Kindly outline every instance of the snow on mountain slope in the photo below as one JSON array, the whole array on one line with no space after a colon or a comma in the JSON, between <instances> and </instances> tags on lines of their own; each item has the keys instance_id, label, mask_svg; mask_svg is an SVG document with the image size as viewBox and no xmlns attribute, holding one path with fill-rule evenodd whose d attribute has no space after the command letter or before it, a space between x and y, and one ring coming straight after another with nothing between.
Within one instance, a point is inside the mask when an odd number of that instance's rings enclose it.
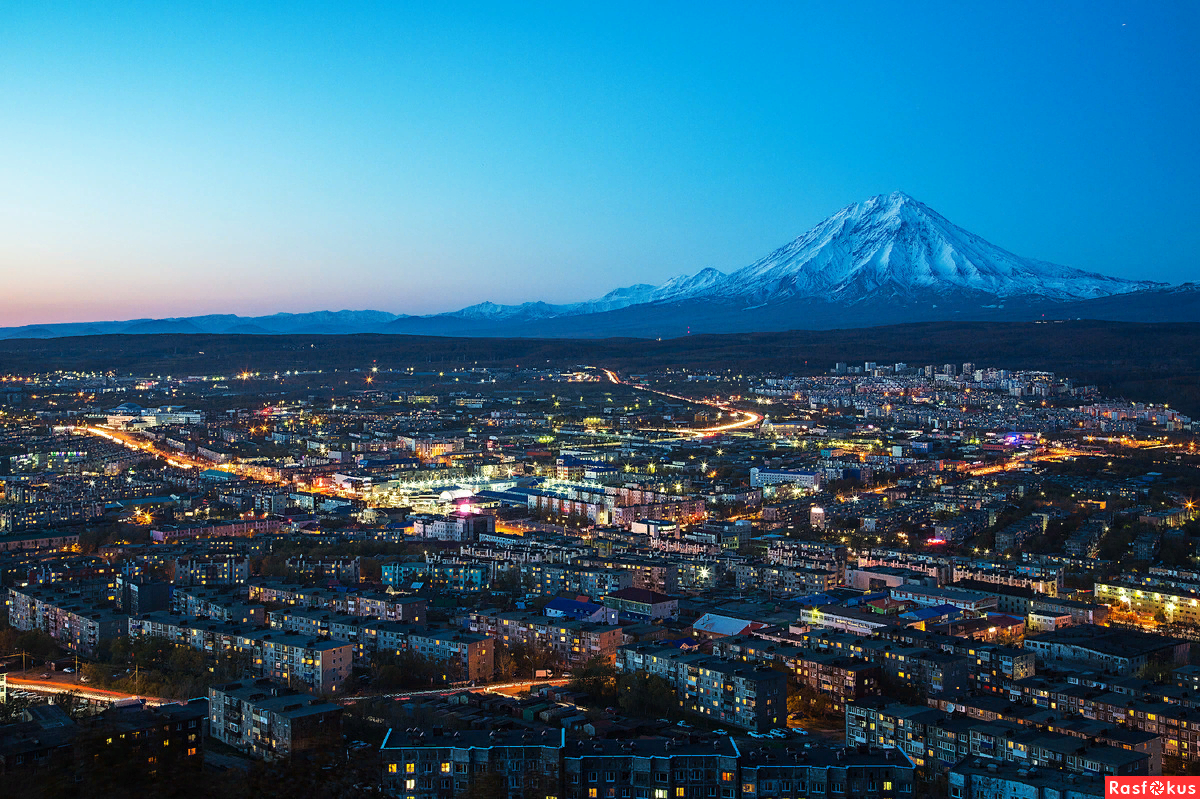
<instances>
[{"instance_id":1,"label":"snow on mountain slope","mask_svg":"<svg viewBox=\"0 0 1200 799\"><path fill-rule=\"evenodd\" d=\"M529 302L518 305L502 305L490 302L485 302L464 308L449 315L471 319L494 320L526 319L530 320L604 312L651 301L658 288L649 284L638 284L616 289L598 299L569 304L555 305L542 302Z\"/></svg>"},{"instance_id":2,"label":"snow on mountain slope","mask_svg":"<svg viewBox=\"0 0 1200 799\"><path fill-rule=\"evenodd\" d=\"M1014 255L949 222L927 206L902 193L896 192L848 206L795 240L746 267L672 298L704 298L758 304L794 298L815 298L848 305L874 298L898 298L967 292L995 297L1036 296L1059 301L1088 299L1156 287L1162 284L1115 278Z\"/></svg>"},{"instance_id":3,"label":"snow on mountain slope","mask_svg":"<svg viewBox=\"0 0 1200 799\"><path fill-rule=\"evenodd\" d=\"M709 267L693 275L681 275L657 287L639 285L616 290L597 300L564 305L537 303L509 306L482 303L451 315L485 320L533 320L603 312L640 304L706 300L752 307L794 299L815 299L848 306L870 300L908 300L951 295L1003 300L1010 297L1034 297L1061 302L1090 299L1161 287L1159 283L1121 279L1017 256L951 223L931 208L903 193L897 191L845 207L798 238L748 266L728 274Z\"/></svg>"},{"instance_id":4,"label":"snow on mountain slope","mask_svg":"<svg viewBox=\"0 0 1200 799\"><path fill-rule=\"evenodd\" d=\"M833 314L838 325L850 323L845 308L872 309L868 317L877 322L885 312L898 314L894 321L927 319L934 304L938 314L980 314L1024 304L1052 314L1138 320L1193 319L1199 293L1192 285L1167 290L1162 283L1126 280L1017 256L951 223L929 207L898 191L845 207L798 238L748 266L727 274L712 268L674 278L659 286L640 284L616 289L595 300L565 304L534 302L508 306L485 302L453 312L418 317L376 311L324 311L247 318L221 314L177 319L61 324L0 328L0 338L139 332L246 332L252 328L274 333L306 332L409 332L436 335L495 335L532 330L550 330L556 335L577 335L580 329L630 331L621 320L676 320L681 331L711 315L710 329L762 329L762 325L814 323L817 305ZM810 308L797 319L792 306Z\"/></svg>"}]
</instances>

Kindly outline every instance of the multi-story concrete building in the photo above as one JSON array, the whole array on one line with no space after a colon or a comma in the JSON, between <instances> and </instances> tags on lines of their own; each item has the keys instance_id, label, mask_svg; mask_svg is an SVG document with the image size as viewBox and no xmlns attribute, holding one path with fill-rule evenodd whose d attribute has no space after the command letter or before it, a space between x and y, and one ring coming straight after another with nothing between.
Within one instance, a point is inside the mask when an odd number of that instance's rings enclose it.
<instances>
[{"instance_id":1,"label":"multi-story concrete building","mask_svg":"<svg viewBox=\"0 0 1200 799\"><path fill-rule=\"evenodd\" d=\"M182 644L212 654L232 649L244 652L250 660L250 668L254 674L306 687L321 694L341 691L352 670L354 645L346 641L324 639L252 626L155 613L127 619L130 638L155 637Z\"/></svg>"},{"instance_id":2,"label":"multi-story concrete building","mask_svg":"<svg viewBox=\"0 0 1200 799\"><path fill-rule=\"evenodd\" d=\"M1154 616L1169 623L1200 627L1200 584L1190 584L1173 580L1148 578L1144 583L1131 580L1095 583L1093 595L1096 601L1146 615Z\"/></svg>"},{"instance_id":3,"label":"multi-story concrete building","mask_svg":"<svg viewBox=\"0 0 1200 799\"><path fill-rule=\"evenodd\" d=\"M634 574L628 571L570 564L536 563L522 563L520 567L522 582L528 585L536 593L553 596L563 593L597 598L633 586Z\"/></svg>"},{"instance_id":4,"label":"multi-story concrete building","mask_svg":"<svg viewBox=\"0 0 1200 799\"><path fill-rule=\"evenodd\" d=\"M741 747L726 735L706 735L682 740L663 737L645 737L632 740L567 740L564 730L522 731L462 730L452 733L436 726L429 729L390 730L381 749L383 764L383 788L386 795L419 799L451 799L458 796L491 795L516 799L533 796L572 799L700 799L710 797L723 799L824 796L830 799L901 799L914 795L914 764L897 750L833 748L790 741L767 750Z\"/></svg>"},{"instance_id":5,"label":"multi-story concrete building","mask_svg":"<svg viewBox=\"0 0 1200 799\"><path fill-rule=\"evenodd\" d=\"M285 759L307 752L329 751L342 745L342 707L312 695L298 692L268 679L247 679L210 687L208 694L209 718L209 735L223 743L266 760Z\"/></svg>"},{"instance_id":6,"label":"multi-story concrete building","mask_svg":"<svg viewBox=\"0 0 1200 799\"><path fill-rule=\"evenodd\" d=\"M834 571L792 566L786 566L758 563L749 563L735 565L734 572L738 591L765 591L772 596L805 596L820 593L837 587L841 579L839 574Z\"/></svg>"},{"instance_id":7,"label":"multi-story concrete building","mask_svg":"<svg viewBox=\"0 0 1200 799\"><path fill-rule=\"evenodd\" d=\"M382 564L382 578L385 586L406 589L417 583L434 588L455 592L464 592L473 593L485 590L491 585L492 571L490 564L450 561L420 561L408 563L392 562Z\"/></svg>"},{"instance_id":8,"label":"multi-story concrete building","mask_svg":"<svg viewBox=\"0 0 1200 799\"><path fill-rule=\"evenodd\" d=\"M8 615L10 625L21 630L37 630L48 634L65 648L83 655L95 655L102 641L109 640L123 634L127 617L117 612L112 605L86 602L78 597L64 592L35 588L8 588Z\"/></svg>"},{"instance_id":9,"label":"multi-story concrete building","mask_svg":"<svg viewBox=\"0 0 1200 799\"><path fill-rule=\"evenodd\" d=\"M115 577L115 587L118 604L125 613L134 614L168 609L170 603L171 587L168 583L146 580L120 574Z\"/></svg>"},{"instance_id":10,"label":"multi-story concrete building","mask_svg":"<svg viewBox=\"0 0 1200 799\"><path fill-rule=\"evenodd\" d=\"M0 552L9 552L30 549L66 549L78 544L79 538L78 531L74 533L56 530L49 530L22 534L0 536Z\"/></svg>"},{"instance_id":11,"label":"multi-story concrete building","mask_svg":"<svg viewBox=\"0 0 1200 799\"><path fill-rule=\"evenodd\" d=\"M978 613L995 610L998 604L998 598L991 593L944 587L942 588L908 584L889 589L892 599L903 601L910 601L922 606L951 605L959 609Z\"/></svg>"},{"instance_id":12,"label":"multi-story concrete building","mask_svg":"<svg viewBox=\"0 0 1200 799\"><path fill-rule=\"evenodd\" d=\"M34 528L64 525L79 524L101 516L104 512L104 504L95 502L40 502L34 503L11 504L0 506L0 532L5 534Z\"/></svg>"},{"instance_id":13,"label":"multi-story concrete building","mask_svg":"<svg viewBox=\"0 0 1200 799\"><path fill-rule=\"evenodd\" d=\"M678 618L678 601L668 596L644 589L626 587L602 597L602 603L607 607L616 609L622 617L637 622L651 622Z\"/></svg>"},{"instance_id":14,"label":"multi-story concrete building","mask_svg":"<svg viewBox=\"0 0 1200 799\"><path fill-rule=\"evenodd\" d=\"M1190 642L1126 629L1083 627L1069 627L1064 629L1029 637L1024 640L1024 649L1034 652L1039 662L1046 664L1074 664L1124 675L1134 675L1150 662L1156 661L1173 665L1181 665L1186 662L1190 651Z\"/></svg>"},{"instance_id":15,"label":"multi-story concrete building","mask_svg":"<svg viewBox=\"0 0 1200 799\"><path fill-rule=\"evenodd\" d=\"M272 611L267 614L268 622L271 628L313 637L324 638L348 642L353 645L356 660L365 658L370 654L360 645L361 627L369 621L359 616L340 615L332 611L317 609L298 609L286 608Z\"/></svg>"},{"instance_id":16,"label":"multi-story concrete building","mask_svg":"<svg viewBox=\"0 0 1200 799\"><path fill-rule=\"evenodd\" d=\"M478 541L481 535L489 535L495 533L495 517L489 514L475 513L464 511L454 511L444 516L431 516L421 515L412 517L414 535L421 538L443 541L464 542Z\"/></svg>"},{"instance_id":17,"label":"multi-story concrete building","mask_svg":"<svg viewBox=\"0 0 1200 799\"><path fill-rule=\"evenodd\" d=\"M286 566L290 572L294 573L297 579L316 579L333 580L353 585L358 583L360 578L361 558L355 557L314 557L299 556L287 559Z\"/></svg>"},{"instance_id":18,"label":"multi-story concrete building","mask_svg":"<svg viewBox=\"0 0 1200 799\"><path fill-rule=\"evenodd\" d=\"M498 613L486 610L469 613L468 625L471 632L490 637L507 646L520 644L540 649L549 649L564 664L580 664L594 657L612 659L624 638L621 627L589 622L568 621L522 612Z\"/></svg>"},{"instance_id":19,"label":"multi-story concrete building","mask_svg":"<svg viewBox=\"0 0 1200 799\"><path fill-rule=\"evenodd\" d=\"M171 612L181 615L207 618L221 621L262 625L268 624L264 605L246 603L246 589L236 586L197 586L185 587L181 586L175 588L171 596ZM130 611L132 616L142 614Z\"/></svg>"},{"instance_id":20,"label":"multi-story concrete building","mask_svg":"<svg viewBox=\"0 0 1200 799\"><path fill-rule=\"evenodd\" d=\"M237 555L210 554L212 555L196 555L180 558L175 561L173 582L177 585L188 586L245 585L249 578L249 558Z\"/></svg>"},{"instance_id":21,"label":"multi-story concrete building","mask_svg":"<svg viewBox=\"0 0 1200 799\"><path fill-rule=\"evenodd\" d=\"M867 799L904 799L915 796L915 765L901 750L888 748L832 748L790 743L779 749L760 749L747 751L739 757L740 775L739 784L741 797L790 797L813 796L837 799L856 797Z\"/></svg>"},{"instance_id":22,"label":"multi-story concrete building","mask_svg":"<svg viewBox=\"0 0 1200 799\"><path fill-rule=\"evenodd\" d=\"M335 596L333 608L339 612L349 615L368 617L384 620L418 623L426 619L428 602L425 598L373 593L339 592Z\"/></svg>"},{"instance_id":23,"label":"multi-story concrete building","mask_svg":"<svg viewBox=\"0 0 1200 799\"><path fill-rule=\"evenodd\" d=\"M719 724L730 724L744 729L762 731L781 726L786 717L787 677L780 671L726 660L705 654L684 652L676 648L649 644L635 644L622 647L617 651L616 664L619 671L630 673L641 671L661 677L673 685L679 698L681 709Z\"/></svg>"},{"instance_id":24,"label":"multi-story concrete building","mask_svg":"<svg viewBox=\"0 0 1200 799\"><path fill-rule=\"evenodd\" d=\"M425 629L407 634L407 650L444 665L446 669L445 679L452 680L490 681L494 674L494 658L495 642L490 638L480 634L451 630Z\"/></svg>"},{"instance_id":25,"label":"multi-story concrete building","mask_svg":"<svg viewBox=\"0 0 1200 799\"><path fill-rule=\"evenodd\" d=\"M711 742L675 742L665 738L652 738L633 741L604 740L592 741L567 741L562 754L563 796L567 799L587 799L591 797L626 796L709 797L741 795L739 780L739 750L731 738L722 735Z\"/></svg>"},{"instance_id":26,"label":"multi-story concrete building","mask_svg":"<svg viewBox=\"0 0 1200 799\"><path fill-rule=\"evenodd\" d=\"M450 733L435 725L428 729L389 730L380 749L383 766L382 788L387 795L417 799L449 799L480 794L488 783L496 796L561 796L561 753L565 743L565 730L543 732L463 730Z\"/></svg>"},{"instance_id":27,"label":"multi-story concrete building","mask_svg":"<svg viewBox=\"0 0 1200 799\"><path fill-rule=\"evenodd\" d=\"M1002 763L966 756L948 772L948 793L951 799L994 799L998 797L1019 797L1023 799L1103 799L1107 796L1104 778L1098 774L1080 775L1063 769L1031 767L1018 763Z\"/></svg>"},{"instance_id":28,"label":"multi-story concrete building","mask_svg":"<svg viewBox=\"0 0 1200 799\"><path fill-rule=\"evenodd\" d=\"M681 571L679 563L659 558L630 556L620 557L583 557L574 561L579 565L590 566L627 572L632 575L632 587L668 594L677 593L681 587Z\"/></svg>"},{"instance_id":29,"label":"multi-story concrete building","mask_svg":"<svg viewBox=\"0 0 1200 799\"><path fill-rule=\"evenodd\" d=\"M261 632L254 636L257 644L255 665L260 667L263 675L279 680L289 680L300 683L319 693L325 694L339 691L352 672L353 648L349 642L314 638L293 633Z\"/></svg>"},{"instance_id":30,"label":"multi-story concrete building","mask_svg":"<svg viewBox=\"0 0 1200 799\"><path fill-rule=\"evenodd\" d=\"M807 490L814 491L818 490L822 482L822 473L817 471L774 469L764 469L753 466L750 470L750 486L755 488L785 484L795 485Z\"/></svg>"},{"instance_id":31,"label":"multi-story concrete building","mask_svg":"<svg viewBox=\"0 0 1200 799\"><path fill-rule=\"evenodd\" d=\"M1152 759L1146 752L1107 744L1081 744L1079 737L1043 731L1031 726L999 721L985 722L973 719L957 719L935 708L897 704L884 697L873 697L846 705L846 739L848 743L896 747L905 752L915 764L929 771L949 768L965 756L1043 768L1062 768L1075 773L1097 773L1113 775L1144 775L1152 773Z\"/></svg>"}]
</instances>

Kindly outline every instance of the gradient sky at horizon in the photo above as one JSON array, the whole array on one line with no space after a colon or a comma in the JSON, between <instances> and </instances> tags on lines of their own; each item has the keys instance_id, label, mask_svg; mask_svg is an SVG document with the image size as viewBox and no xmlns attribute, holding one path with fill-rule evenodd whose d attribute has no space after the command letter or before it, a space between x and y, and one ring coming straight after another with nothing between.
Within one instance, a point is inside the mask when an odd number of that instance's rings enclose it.
<instances>
[{"instance_id":1,"label":"gradient sky at horizon","mask_svg":"<svg viewBox=\"0 0 1200 799\"><path fill-rule=\"evenodd\" d=\"M0 213L0 326L215 313L259 314L350 308L433 314L481 301L580 301L635 282L654 283L712 266L727 272L750 263L847 204L900 188L967 229L1020 255L1115 275L1175 282L1198 279L1194 189L1200 177L1195 143L1200 117L1200 5L1191 2L650 4L87 3L6 5L0 12Z\"/></svg>"}]
</instances>

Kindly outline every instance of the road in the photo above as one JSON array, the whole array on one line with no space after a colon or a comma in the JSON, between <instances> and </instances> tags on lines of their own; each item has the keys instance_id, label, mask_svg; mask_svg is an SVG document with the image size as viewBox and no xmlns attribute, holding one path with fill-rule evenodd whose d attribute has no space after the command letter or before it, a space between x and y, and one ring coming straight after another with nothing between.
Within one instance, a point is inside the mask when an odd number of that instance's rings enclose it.
<instances>
[{"instance_id":1,"label":"road","mask_svg":"<svg viewBox=\"0 0 1200 799\"><path fill-rule=\"evenodd\" d=\"M33 679L21 677L15 677L10 674L7 679L9 690L24 690L44 694L55 694L75 692L82 698L99 701L115 701L132 697L127 693L95 688L72 681L49 679ZM144 699L149 705L159 705L176 701L165 698L139 695L138 698Z\"/></svg>"},{"instance_id":2,"label":"road","mask_svg":"<svg viewBox=\"0 0 1200 799\"><path fill-rule=\"evenodd\" d=\"M993 474L1021 469L1029 462L1040 462L1061 460L1068 457L1075 457L1088 455L1089 453L1079 450L1060 448L1052 448L1033 454L1023 454L1001 463L975 467L969 467L962 472L975 476Z\"/></svg>"},{"instance_id":3,"label":"road","mask_svg":"<svg viewBox=\"0 0 1200 799\"><path fill-rule=\"evenodd\" d=\"M74 676L53 671L48 679L27 676L19 677L9 674L7 680L10 690L22 690L45 694L76 692L83 698L99 701L114 701L134 697L128 693L96 688L78 682ZM465 690L499 693L512 696L527 691L532 685L551 685L560 686L568 683L569 679L510 681L509 682L467 687L348 696L340 699L341 703L351 703L362 700L373 699L401 698L448 695ZM151 705L167 704L177 700L152 696L136 695Z\"/></svg>"},{"instance_id":4,"label":"road","mask_svg":"<svg viewBox=\"0 0 1200 799\"><path fill-rule=\"evenodd\" d=\"M552 680L532 680L475 686L414 691L407 691L379 694L347 696L339 700L343 703L352 703L357 701L375 699L405 699L415 697L424 697L445 696L466 690L479 692L496 693L513 696L528 690L532 685L550 685L559 686L568 684L569 679L556 679Z\"/></svg>"},{"instance_id":5,"label":"road","mask_svg":"<svg viewBox=\"0 0 1200 799\"><path fill-rule=\"evenodd\" d=\"M177 451L160 449L152 442L124 431L93 425L85 425L73 428L77 431L101 437L129 448L139 450L165 460L168 464L177 468L202 470L216 469L261 482L268 483L277 482L264 475L260 467L237 464L218 464ZM307 486L306 490L324 495L344 497L352 497L357 496L333 487Z\"/></svg>"},{"instance_id":6,"label":"road","mask_svg":"<svg viewBox=\"0 0 1200 799\"><path fill-rule=\"evenodd\" d=\"M625 385L629 387L666 397L690 403L707 405L727 412L741 414L743 418L731 423L708 428L676 431L688 433L699 438L715 435L756 426L764 417L756 412L735 408L727 403L713 400L698 399L674 394L626 382L620 379L614 371L601 368L609 381L615 384Z\"/></svg>"}]
</instances>

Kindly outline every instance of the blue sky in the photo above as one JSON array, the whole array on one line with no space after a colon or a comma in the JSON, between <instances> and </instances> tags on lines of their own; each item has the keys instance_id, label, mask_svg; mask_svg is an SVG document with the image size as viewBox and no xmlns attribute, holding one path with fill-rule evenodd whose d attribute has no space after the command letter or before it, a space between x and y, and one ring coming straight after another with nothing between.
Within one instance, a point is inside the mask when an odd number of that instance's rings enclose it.
<instances>
[{"instance_id":1,"label":"blue sky","mask_svg":"<svg viewBox=\"0 0 1200 799\"><path fill-rule=\"evenodd\" d=\"M1197 3L950 3L620 4L296 3L7 4L0 12L0 253L7 281L0 299L0 325L227 312L247 314L349 308L428 314L478 302L571 301L712 266L725 271L746 265L848 203L900 188L971 231L1019 254L1111 274L1176 282L1199 278L1200 225L1195 223L1200 12Z\"/></svg>"}]
</instances>

